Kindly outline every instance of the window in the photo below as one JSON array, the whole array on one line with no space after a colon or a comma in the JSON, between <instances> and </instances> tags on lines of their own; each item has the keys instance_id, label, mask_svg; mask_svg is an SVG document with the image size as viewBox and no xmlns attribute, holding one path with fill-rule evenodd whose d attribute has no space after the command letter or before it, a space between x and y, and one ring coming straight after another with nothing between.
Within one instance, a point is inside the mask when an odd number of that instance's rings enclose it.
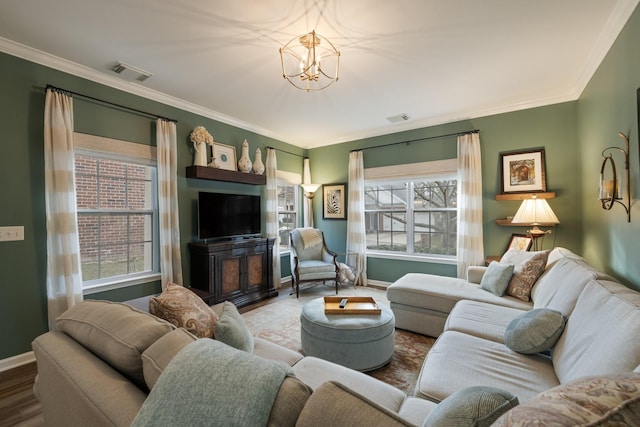
<instances>
[{"instance_id":1,"label":"window","mask_svg":"<svg viewBox=\"0 0 640 427\"><path fill-rule=\"evenodd\" d=\"M299 226L299 221L301 221L299 206L301 175L296 173L278 170L276 175L277 181L277 192L278 222L280 242L280 251L289 251L289 235L290 231Z\"/></svg>"},{"instance_id":2,"label":"window","mask_svg":"<svg viewBox=\"0 0 640 427\"><path fill-rule=\"evenodd\" d=\"M84 289L105 290L104 286L118 287L127 285L136 280L154 274L159 274L159 251L156 165L123 155L115 156L76 148L75 157L76 192L82 277ZM113 286L116 282L119 286Z\"/></svg>"},{"instance_id":3,"label":"window","mask_svg":"<svg viewBox=\"0 0 640 427\"><path fill-rule=\"evenodd\" d=\"M367 247L369 251L426 256L455 257L456 253L457 227L457 179L453 173L432 173L426 176L402 178L396 176L391 179L365 179L365 217L367 241Z\"/></svg>"},{"instance_id":4,"label":"window","mask_svg":"<svg viewBox=\"0 0 640 427\"><path fill-rule=\"evenodd\" d=\"M282 184L277 184L278 206L278 220L280 243L280 250L288 250L289 246L289 235L290 231L297 227L298 221L298 201L299 193L298 186L284 183Z\"/></svg>"}]
</instances>

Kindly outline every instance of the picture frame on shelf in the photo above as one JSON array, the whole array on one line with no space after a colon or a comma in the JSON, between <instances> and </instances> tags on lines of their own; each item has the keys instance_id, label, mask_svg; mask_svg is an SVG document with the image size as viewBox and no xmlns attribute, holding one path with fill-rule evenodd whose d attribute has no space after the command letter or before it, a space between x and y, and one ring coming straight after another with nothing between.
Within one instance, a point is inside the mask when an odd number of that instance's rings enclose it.
<instances>
[{"instance_id":1,"label":"picture frame on shelf","mask_svg":"<svg viewBox=\"0 0 640 427\"><path fill-rule=\"evenodd\" d=\"M513 152L508 152L500 153L501 185L501 190L502 194L517 193L525 193L546 192L545 152L544 148Z\"/></svg>"},{"instance_id":2,"label":"picture frame on shelf","mask_svg":"<svg viewBox=\"0 0 640 427\"><path fill-rule=\"evenodd\" d=\"M323 219L346 219L346 184L333 184L329 185L323 185Z\"/></svg>"},{"instance_id":3,"label":"picture frame on shelf","mask_svg":"<svg viewBox=\"0 0 640 427\"><path fill-rule=\"evenodd\" d=\"M505 252L511 249L515 249L525 251L529 251L533 243L533 239L531 235L513 233L511 237L507 246Z\"/></svg>"},{"instance_id":4,"label":"picture frame on shelf","mask_svg":"<svg viewBox=\"0 0 640 427\"><path fill-rule=\"evenodd\" d=\"M235 146L232 146L215 142L214 141L212 150L213 162L215 166L220 169L228 170L233 171L237 171L237 165L236 150Z\"/></svg>"}]
</instances>

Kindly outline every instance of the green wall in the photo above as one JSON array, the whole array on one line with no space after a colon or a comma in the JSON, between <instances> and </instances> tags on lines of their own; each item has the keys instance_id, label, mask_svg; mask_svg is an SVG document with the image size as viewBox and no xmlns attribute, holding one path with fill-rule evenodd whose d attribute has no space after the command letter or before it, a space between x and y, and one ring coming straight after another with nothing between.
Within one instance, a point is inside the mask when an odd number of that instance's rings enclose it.
<instances>
[{"instance_id":1,"label":"green wall","mask_svg":"<svg viewBox=\"0 0 640 427\"><path fill-rule=\"evenodd\" d=\"M640 57L637 50L640 45L640 10L637 9L621 33L582 94L578 103L577 129L580 152L580 161L583 166L581 186L582 190L580 207L583 213L584 256L595 265L635 288L640 289L640 264L637 257L640 252L640 210L637 200L640 195L638 134L639 108L636 101L636 92L640 85ZM597 198L600 166L602 162L601 152L605 147L612 146L624 147L624 142L616 135L621 131L630 137L630 163L632 199L631 214L631 223L627 223L625 209L617 204L609 211L603 210ZM617 157L617 168L622 169L621 159Z\"/></svg>"},{"instance_id":2,"label":"green wall","mask_svg":"<svg viewBox=\"0 0 640 427\"><path fill-rule=\"evenodd\" d=\"M47 330L47 302L45 286L46 268L46 233L44 205L44 181L43 126L45 86L49 84L100 99L177 120L178 152L178 183L184 284L190 284L188 243L196 238L197 220L195 209L198 191L217 191L253 194L263 194L265 187L185 178L185 167L191 164L193 157L189 134L196 125L204 125L218 142L235 145L239 156L242 141L246 138L250 145L252 159L256 147L261 147L264 161L267 145L301 155L307 155L303 149L166 105L123 92L5 54L0 53L0 81L6 82L0 102L0 142L2 149L0 160L0 226L24 225L24 241L0 242L0 286L3 296L0 300L0 360L30 351L30 344L34 338ZM76 131L142 143L155 145L155 120L145 116L74 97L74 123ZM122 301L160 291L159 281L117 290L90 295L86 298ZM283 155L278 157L279 169L302 173L302 160L299 156ZM283 274L288 274L288 259L283 264Z\"/></svg>"},{"instance_id":3,"label":"green wall","mask_svg":"<svg viewBox=\"0 0 640 427\"><path fill-rule=\"evenodd\" d=\"M500 192L500 177L499 152L544 147L546 156L546 179L548 191L555 191L557 198L548 201L561 222L550 236L545 238L544 247L563 246L580 253L582 242L580 233L582 220L580 211L574 208L580 203L580 185L576 130L576 101L463 121L310 150L312 181L327 184L348 182L348 162L349 150L364 148L364 168L455 158L457 153L455 136L421 141L378 148L370 148L381 145L451 134L479 129L482 153L484 246L486 255L502 255L512 233L524 233L528 227L502 227L495 224L495 219L512 216L519 207L519 201L496 201L494 196ZM409 271L455 276L457 267L452 265L407 261L401 261L368 257L368 278L388 282L393 281ZM346 245L346 220L322 220L321 196L314 200L314 217L317 225L327 233L329 246L341 250Z\"/></svg>"}]
</instances>

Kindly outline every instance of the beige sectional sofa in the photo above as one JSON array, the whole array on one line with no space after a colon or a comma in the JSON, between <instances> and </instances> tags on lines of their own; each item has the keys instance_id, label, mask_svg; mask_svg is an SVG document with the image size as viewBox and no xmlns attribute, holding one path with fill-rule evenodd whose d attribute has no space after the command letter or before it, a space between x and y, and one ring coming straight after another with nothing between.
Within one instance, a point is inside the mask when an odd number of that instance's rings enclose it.
<instances>
[{"instance_id":1,"label":"beige sectional sofa","mask_svg":"<svg viewBox=\"0 0 640 427\"><path fill-rule=\"evenodd\" d=\"M479 284L483 268L475 268L475 282L429 275L406 275L388 288L387 295L396 316L396 325L401 328L429 334L439 337L426 357L414 395L437 402L466 387L477 385L491 386L510 391L517 395L521 403L544 391L589 375L604 375L633 372L640 364L640 342L636 338L640 333L640 294L626 287L590 266L584 259L563 248L557 248L550 253L545 270L532 288L530 303L507 296L497 296L480 288ZM512 320L529 310L542 308L549 309L562 313L566 319L566 325L551 352L523 354L512 350L504 341L505 331Z\"/></svg>"},{"instance_id":2,"label":"beige sectional sofa","mask_svg":"<svg viewBox=\"0 0 640 427\"><path fill-rule=\"evenodd\" d=\"M276 393L265 426L384 426L491 425L496 419L493 407L480 423L460 418L459 409L468 407L468 395L480 396L484 404L472 407L474 411L486 403L486 387L491 387L490 397L506 396L496 407L503 414L495 425L567 425L593 422L591 425L640 425L640 374L633 374L640 364L640 295L590 267L583 259L562 248L551 252L546 270L533 289L531 303L489 295L476 284L455 279L413 274L389 287L388 294L400 318L408 312L403 328L420 331L426 327L421 322L436 321L431 327L439 336L424 362L415 391L412 396L367 375L317 358L306 356L254 336L252 353L236 350L238 359L270 360L291 369ZM164 425L157 420L141 424L140 415L151 401L161 404L183 398L189 390L171 388L167 396L158 395L175 369L180 367L180 357L196 343L215 342L207 337L199 340L187 331L129 305L99 301L83 301L58 319L58 330L41 335L32 342L39 370L34 392L42 403L45 424L55 426L117 426ZM503 339L511 321L544 306L562 313L567 322L551 353L521 354L510 349ZM246 401L242 388L232 391L238 410L257 403ZM190 402L198 397L185 400L215 416L217 402ZM208 419L196 424L233 425L232 421ZM211 379L211 389L223 387L227 378ZM201 360L203 369L216 363L215 357ZM509 410L518 399L521 405ZM479 278L483 269L474 269Z\"/></svg>"}]
</instances>

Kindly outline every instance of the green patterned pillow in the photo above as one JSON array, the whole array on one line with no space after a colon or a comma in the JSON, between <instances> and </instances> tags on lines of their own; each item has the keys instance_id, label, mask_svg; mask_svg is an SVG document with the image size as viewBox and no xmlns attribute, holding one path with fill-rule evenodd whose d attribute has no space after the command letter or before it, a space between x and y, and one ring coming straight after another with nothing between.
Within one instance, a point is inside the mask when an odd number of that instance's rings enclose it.
<instances>
[{"instance_id":1,"label":"green patterned pillow","mask_svg":"<svg viewBox=\"0 0 640 427\"><path fill-rule=\"evenodd\" d=\"M463 389L451 395L441 402L428 416L423 423L423 427L486 427L490 426L503 414L518 405L518 398L510 392L491 387L481 386L476 386Z\"/></svg>"},{"instance_id":2,"label":"green patterned pillow","mask_svg":"<svg viewBox=\"0 0 640 427\"><path fill-rule=\"evenodd\" d=\"M544 308L534 309L520 315L512 320L507 327L504 334L504 343L512 350L524 354L533 354L546 351L555 345L562 333L566 323L566 319L560 312Z\"/></svg>"}]
</instances>

